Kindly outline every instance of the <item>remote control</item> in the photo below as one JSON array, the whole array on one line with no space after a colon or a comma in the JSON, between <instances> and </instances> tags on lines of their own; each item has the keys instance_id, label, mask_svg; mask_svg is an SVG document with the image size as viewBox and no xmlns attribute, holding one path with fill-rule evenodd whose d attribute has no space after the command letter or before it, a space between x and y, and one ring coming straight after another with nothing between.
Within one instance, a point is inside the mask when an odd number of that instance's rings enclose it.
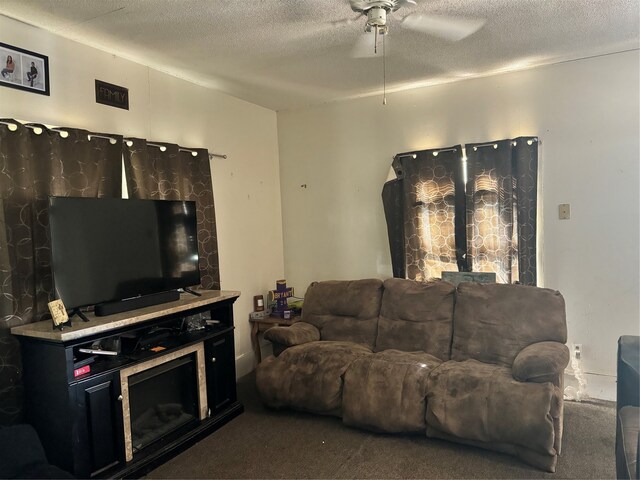
<instances>
[{"instance_id":1,"label":"remote control","mask_svg":"<svg viewBox=\"0 0 640 480\"><path fill-rule=\"evenodd\" d=\"M117 356L119 352L115 351L105 350L95 349L83 348L79 348L79 352L86 353L101 355Z\"/></svg>"}]
</instances>

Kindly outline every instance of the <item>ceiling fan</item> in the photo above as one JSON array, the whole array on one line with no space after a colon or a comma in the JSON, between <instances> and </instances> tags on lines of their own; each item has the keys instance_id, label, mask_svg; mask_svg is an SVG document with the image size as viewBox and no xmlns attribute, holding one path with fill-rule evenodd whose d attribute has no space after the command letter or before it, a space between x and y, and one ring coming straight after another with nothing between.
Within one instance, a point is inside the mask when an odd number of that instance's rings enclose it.
<instances>
[{"instance_id":1,"label":"ceiling fan","mask_svg":"<svg viewBox=\"0 0 640 480\"><path fill-rule=\"evenodd\" d=\"M468 18L416 13L410 13L400 19L400 26L404 28L444 39L450 41L459 41L474 33L484 25L485 20ZM366 17L364 32L374 32L375 40L373 49L377 50L377 40L379 35L384 35L388 33L388 16L408 4L413 5L417 4L415 0L348 0L352 10L360 15L355 19L350 19L334 22L334 24L352 23L362 16Z\"/></svg>"},{"instance_id":2,"label":"ceiling fan","mask_svg":"<svg viewBox=\"0 0 640 480\"><path fill-rule=\"evenodd\" d=\"M473 34L484 25L485 20L481 19L417 13L410 13L400 18L400 27L450 41L459 41ZM357 18L352 18L331 22L335 27L353 23L364 16L366 20L364 27L365 33L374 33L373 53L377 54L379 37L383 38L383 66L384 64L384 38L389 32L388 20L389 16L407 5L417 5L416 0L348 0L352 10L358 14ZM363 45L370 49L369 37L361 37L355 50L355 56L364 56L356 52L362 52ZM386 91L386 67L383 67L385 78L385 93ZM383 102L386 106L386 95L384 95Z\"/></svg>"}]
</instances>

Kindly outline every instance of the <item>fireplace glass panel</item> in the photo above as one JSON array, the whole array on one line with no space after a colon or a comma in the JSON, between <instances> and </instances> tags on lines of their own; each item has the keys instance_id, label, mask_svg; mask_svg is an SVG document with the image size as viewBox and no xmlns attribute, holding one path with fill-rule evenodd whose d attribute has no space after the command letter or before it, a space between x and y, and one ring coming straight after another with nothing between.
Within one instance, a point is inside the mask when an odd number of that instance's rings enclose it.
<instances>
[{"instance_id":1,"label":"fireplace glass panel","mask_svg":"<svg viewBox=\"0 0 640 480\"><path fill-rule=\"evenodd\" d=\"M195 354L190 354L130 376L128 381L129 385L129 393L132 447L134 453L140 450L153 442L166 436L180 427L198 418L198 393L197 366Z\"/></svg>"}]
</instances>

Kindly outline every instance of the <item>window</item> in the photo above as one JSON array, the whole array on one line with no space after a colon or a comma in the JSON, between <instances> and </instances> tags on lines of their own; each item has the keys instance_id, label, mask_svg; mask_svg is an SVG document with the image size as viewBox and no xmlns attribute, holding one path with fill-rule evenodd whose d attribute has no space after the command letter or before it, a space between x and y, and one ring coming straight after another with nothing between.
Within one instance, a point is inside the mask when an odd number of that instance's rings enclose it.
<instances>
[{"instance_id":1,"label":"window","mask_svg":"<svg viewBox=\"0 0 640 480\"><path fill-rule=\"evenodd\" d=\"M405 153L395 156L393 166L397 178L385 184L383 195L389 235L394 275L422 281L441 276L442 271L462 271L495 272L499 282L536 284L536 254L537 140L531 136L513 139L441 149Z\"/></svg>"}]
</instances>

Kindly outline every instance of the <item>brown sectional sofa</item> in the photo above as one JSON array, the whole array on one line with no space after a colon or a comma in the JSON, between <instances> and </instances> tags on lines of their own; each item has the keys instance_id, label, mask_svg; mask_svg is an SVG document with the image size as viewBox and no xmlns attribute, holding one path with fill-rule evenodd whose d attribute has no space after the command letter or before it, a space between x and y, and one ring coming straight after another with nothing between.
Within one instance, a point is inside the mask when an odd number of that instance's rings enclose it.
<instances>
[{"instance_id":1,"label":"brown sectional sofa","mask_svg":"<svg viewBox=\"0 0 640 480\"><path fill-rule=\"evenodd\" d=\"M313 283L306 292L302 321L290 327L273 327L264 336L273 342L277 357L269 357L258 366L256 376L258 390L264 403L273 408L289 408L341 417L346 425L392 433L418 433L512 454L541 469L554 472L561 446L563 413L562 374L569 360L564 301L558 291L518 285L462 283L457 288L444 281L424 283L400 279L333 281Z\"/></svg>"}]
</instances>

